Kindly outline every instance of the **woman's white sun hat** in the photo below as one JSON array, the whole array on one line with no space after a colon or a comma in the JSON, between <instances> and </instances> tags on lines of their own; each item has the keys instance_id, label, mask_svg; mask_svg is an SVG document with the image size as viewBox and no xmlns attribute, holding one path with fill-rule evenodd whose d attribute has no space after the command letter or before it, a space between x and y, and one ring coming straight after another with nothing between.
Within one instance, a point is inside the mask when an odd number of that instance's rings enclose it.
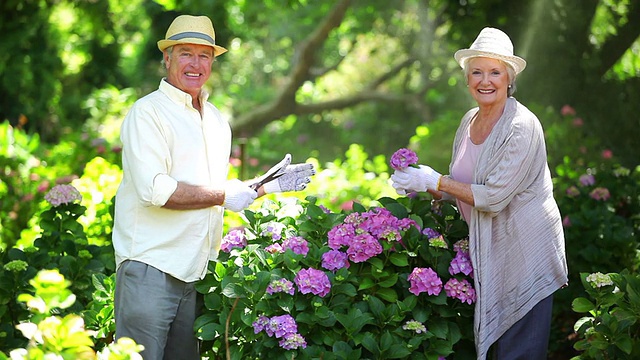
<instances>
[{"instance_id":1,"label":"woman's white sun hat","mask_svg":"<svg viewBox=\"0 0 640 360\"><path fill-rule=\"evenodd\" d=\"M178 44L197 44L210 46L214 48L214 55L218 56L227 51L227 49L215 44L215 32L211 20L206 16L201 16L181 15L176 17L169 27L166 33L165 39L158 41L157 45L160 51L164 51L168 47Z\"/></svg>"},{"instance_id":2,"label":"woman's white sun hat","mask_svg":"<svg viewBox=\"0 0 640 360\"><path fill-rule=\"evenodd\" d=\"M522 58L514 55L513 45L508 35L502 31L495 28L487 27L482 29L478 36L472 44L469 49L462 49L457 51L453 56L463 69L465 64L470 59L476 57L485 57L492 58L504 61L513 68L516 74L524 70L526 66L526 61Z\"/></svg>"}]
</instances>

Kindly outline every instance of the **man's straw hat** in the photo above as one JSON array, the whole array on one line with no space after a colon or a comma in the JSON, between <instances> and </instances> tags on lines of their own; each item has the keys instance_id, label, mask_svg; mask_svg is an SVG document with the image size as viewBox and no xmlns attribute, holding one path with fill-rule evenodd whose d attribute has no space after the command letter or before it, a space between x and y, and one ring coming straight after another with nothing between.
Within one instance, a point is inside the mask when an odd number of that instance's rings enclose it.
<instances>
[{"instance_id":1,"label":"man's straw hat","mask_svg":"<svg viewBox=\"0 0 640 360\"><path fill-rule=\"evenodd\" d=\"M516 74L524 70L526 66L526 61L522 58L514 55L513 49L513 45L508 35L498 29L487 27L482 30L469 49L462 49L457 51L453 56L463 69L465 64L470 59L476 57L485 57L492 58L504 61L514 69Z\"/></svg>"},{"instance_id":2,"label":"man's straw hat","mask_svg":"<svg viewBox=\"0 0 640 360\"><path fill-rule=\"evenodd\" d=\"M211 20L206 16L201 16L181 15L176 17L169 27L166 33L165 39L158 41L157 45L161 52L168 47L178 44L195 44L212 46L214 49L214 55L219 56L228 50L215 44L215 32Z\"/></svg>"}]
</instances>

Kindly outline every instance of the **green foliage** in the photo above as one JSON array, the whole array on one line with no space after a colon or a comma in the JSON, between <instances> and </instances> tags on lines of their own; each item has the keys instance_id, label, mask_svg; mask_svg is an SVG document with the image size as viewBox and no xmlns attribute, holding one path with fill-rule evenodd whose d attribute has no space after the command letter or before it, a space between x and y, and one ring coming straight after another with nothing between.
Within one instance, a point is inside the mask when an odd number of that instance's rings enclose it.
<instances>
[{"instance_id":1,"label":"green foliage","mask_svg":"<svg viewBox=\"0 0 640 360\"><path fill-rule=\"evenodd\" d=\"M576 298L571 306L576 313L586 313L588 314L577 321L574 328L579 338L574 347L582 352L576 359L636 359L640 357L640 276L626 270L620 273L611 273L607 274L597 273L581 273L580 278L588 296Z\"/></svg>"},{"instance_id":2,"label":"green foliage","mask_svg":"<svg viewBox=\"0 0 640 360\"><path fill-rule=\"evenodd\" d=\"M74 201L67 201L49 207L39 214L39 227L41 231L39 237L33 242L33 246L22 249L14 247L0 253L1 264L6 264L0 270L0 321L0 333L3 339L0 351L20 346L25 341L15 333L15 326L29 318L29 310L20 304L18 294L30 291L29 281L35 274L37 270L46 269L59 271L72 284L67 287L74 293L75 302L70 306L60 307L59 313L80 313L93 299L92 275L97 274L110 273L113 266L113 251L111 246L89 245L83 227L78 221L85 211L85 207ZM40 292L40 298L45 293ZM24 299L30 295L23 295ZM59 306L54 302L52 306Z\"/></svg>"},{"instance_id":3,"label":"green foliage","mask_svg":"<svg viewBox=\"0 0 640 360\"><path fill-rule=\"evenodd\" d=\"M454 255L453 244L467 236L467 229L455 210L448 203L433 209L427 198L379 199L386 209L398 219L413 219L420 228L431 228L444 235L444 248L429 244L428 237L412 226L402 232L402 241L380 240L382 253L362 262L351 262L349 266L330 271L321 269L324 254L330 249L327 239L331 230L353 216L375 210L356 204L353 212L333 213L318 205L316 198L308 197L306 203L264 203L258 212L245 211L248 223L243 232L247 242L246 247L233 248L221 253L218 261L210 263L210 272L196 287L204 294L205 312L196 322L197 335L205 341L206 356L217 358L229 356L233 359L286 358L310 359L314 358L335 359L360 358L395 359L436 359L440 356L451 356L455 359L475 359L472 326L473 306L447 297L444 290L437 295L421 294L417 296L409 292L409 275L415 267L431 267L444 282L454 277L447 270ZM296 320L298 333L306 340L307 346L285 350L277 339L257 330L257 321L289 314ZM269 291L274 281L293 280L303 269L320 269L330 281L331 287L329 294L301 292L300 285L293 296L285 292ZM272 250L280 241L301 236L307 243L308 253L286 248L281 252ZM418 331L410 325L426 325L426 330Z\"/></svg>"},{"instance_id":4,"label":"green foliage","mask_svg":"<svg viewBox=\"0 0 640 360\"><path fill-rule=\"evenodd\" d=\"M30 282L34 289L34 294L25 293L18 295L18 301L24 302L33 315L28 321L22 322L16 326L29 341L26 348L13 349L10 354L12 360L40 360L56 358L74 360L91 359L126 360L141 359L139 352L143 349L130 339L121 339L117 342L110 345L97 355L93 348L92 334L85 329L83 319L75 314L69 314L63 317L51 314L57 310L69 308L75 301L75 297L69 288L70 282L56 270L41 270ZM7 359L6 355L0 352L0 359Z\"/></svg>"}]
</instances>

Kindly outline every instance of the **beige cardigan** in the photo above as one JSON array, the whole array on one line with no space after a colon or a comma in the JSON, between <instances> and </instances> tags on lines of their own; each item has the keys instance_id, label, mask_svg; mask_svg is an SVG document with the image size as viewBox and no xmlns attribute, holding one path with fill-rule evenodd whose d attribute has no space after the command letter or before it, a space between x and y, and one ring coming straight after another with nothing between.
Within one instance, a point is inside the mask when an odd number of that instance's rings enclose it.
<instances>
[{"instance_id":1,"label":"beige cardigan","mask_svg":"<svg viewBox=\"0 0 640 360\"><path fill-rule=\"evenodd\" d=\"M513 98L508 98L503 114L484 143L475 172L475 184L471 185L475 203L469 220L470 252L474 269L474 283L478 299L475 306L474 327L477 359L484 360L491 345L540 301L553 293L568 282L563 230L560 213L553 196L552 182L547 162L546 147L542 127L534 114ZM453 148L453 159L455 159L473 116L478 111L475 107L465 114L457 131Z\"/></svg>"}]
</instances>

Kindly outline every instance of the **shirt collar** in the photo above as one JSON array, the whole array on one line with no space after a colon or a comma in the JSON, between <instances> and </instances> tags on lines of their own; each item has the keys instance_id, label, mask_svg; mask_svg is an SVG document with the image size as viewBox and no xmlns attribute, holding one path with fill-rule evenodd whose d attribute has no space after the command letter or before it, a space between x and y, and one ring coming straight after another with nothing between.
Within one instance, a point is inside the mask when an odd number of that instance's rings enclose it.
<instances>
[{"instance_id":1,"label":"shirt collar","mask_svg":"<svg viewBox=\"0 0 640 360\"><path fill-rule=\"evenodd\" d=\"M192 107L192 99L191 95L175 87L166 81L166 78L164 78L160 81L159 90L162 92L175 102L183 104ZM205 104L209 97L209 93L205 90L201 89L199 96L201 104Z\"/></svg>"}]
</instances>

